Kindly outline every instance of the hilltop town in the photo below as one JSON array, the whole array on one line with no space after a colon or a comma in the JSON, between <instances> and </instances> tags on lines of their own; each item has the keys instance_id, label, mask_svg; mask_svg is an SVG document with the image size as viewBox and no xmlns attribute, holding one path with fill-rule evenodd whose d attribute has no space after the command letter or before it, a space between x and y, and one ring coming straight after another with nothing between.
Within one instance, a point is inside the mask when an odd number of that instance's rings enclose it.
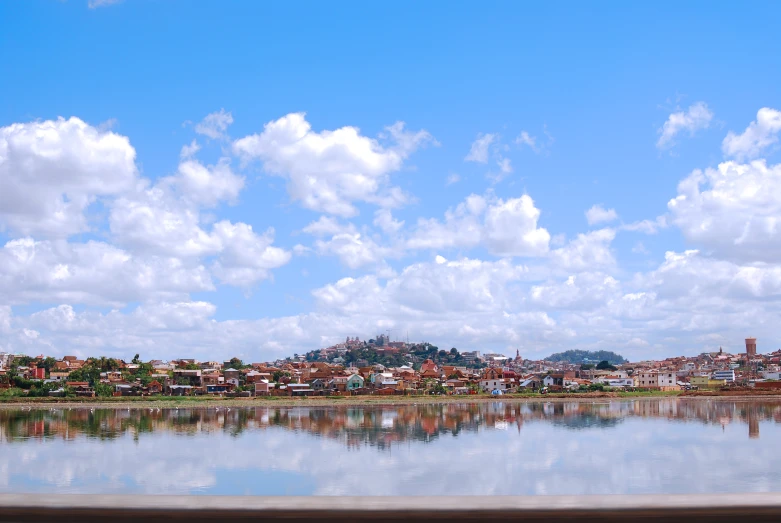
<instances>
[{"instance_id":1,"label":"hilltop town","mask_svg":"<svg viewBox=\"0 0 781 523\"><path fill-rule=\"evenodd\" d=\"M427 343L391 342L387 336L381 335L366 341L349 337L342 343L304 354L270 362L246 363L236 357L226 361L200 361L188 358L167 361L155 360L142 361L138 354L130 362L106 357L80 359L74 356L58 358L42 355L34 356L0 353L0 395L23 397L92 397L169 395L174 396L215 395L237 397L267 396L394 395L438 394L443 395L482 394L501 395L514 393L583 392L623 390L666 391L731 388L781 389L781 351L759 355L755 338L746 338L744 351L731 353L722 349L697 355L627 363L614 353L596 353L624 363L614 363L608 360L579 362L524 359L518 350L514 356L476 351L460 352L455 348L444 350Z\"/></svg>"}]
</instances>

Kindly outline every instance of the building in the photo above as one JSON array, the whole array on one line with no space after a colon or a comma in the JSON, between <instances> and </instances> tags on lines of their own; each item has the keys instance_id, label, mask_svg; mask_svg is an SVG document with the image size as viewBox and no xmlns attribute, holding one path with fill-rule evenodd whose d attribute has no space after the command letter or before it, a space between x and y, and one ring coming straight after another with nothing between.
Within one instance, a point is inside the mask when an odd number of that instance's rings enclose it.
<instances>
[{"instance_id":1,"label":"building","mask_svg":"<svg viewBox=\"0 0 781 523\"><path fill-rule=\"evenodd\" d=\"M223 374L226 380L226 381L230 379L237 379L238 381L240 374L241 374L239 370L233 368L230 368L223 370Z\"/></svg>"},{"instance_id":2,"label":"building","mask_svg":"<svg viewBox=\"0 0 781 523\"><path fill-rule=\"evenodd\" d=\"M365 379L358 374L353 374L347 379L346 386L347 390L354 390L359 389L364 387Z\"/></svg>"},{"instance_id":3,"label":"building","mask_svg":"<svg viewBox=\"0 0 781 523\"><path fill-rule=\"evenodd\" d=\"M756 338L746 338L745 341L747 358L750 360L756 357L757 353L756 344Z\"/></svg>"},{"instance_id":4,"label":"building","mask_svg":"<svg viewBox=\"0 0 781 523\"><path fill-rule=\"evenodd\" d=\"M717 389L722 387L726 385L727 381L723 379L718 380L712 378L708 376L692 376L689 382L691 386L696 387L702 389Z\"/></svg>"},{"instance_id":5,"label":"building","mask_svg":"<svg viewBox=\"0 0 781 523\"><path fill-rule=\"evenodd\" d=\"M715 380L724 380L729 383L734 383L735 379L735 370L717 370L713 372L712 378Z\"/></svg>"},{"instance_id":6,"label":"building","mask_svg":"<svg viewBox=\"0 0 781 523\"><path fill-rule=\"evenodd\" d=\"M676 373L672 371L643 370L638 373L634 376L635 383L637 387L641 388L663 390L678 390L677 379Z\"/></svg>"},{"instance_id":7,"label":"building","mask_svg":"<svg viewBox=\"0 0 781 523\"><path fill-rule=\"evenodd\" d=\"M275 384L271 383L270 384L267 380L263 380L255 383L255 396L265 396L270 395L272 389L274 388Z\"/></svg>"},{"instance_id":8,"label":"building","mask_svg":"<svg viewBox=\"0 0 781 523\"><path fill-rule=\"evenodd\" d=\"M508 391L512 386L511 380L500 378L495 378L491 379L482 379L479 381L479 385L482 391L485 392L501 391L502 392Z\"/></svg>"},{"instance_id":9,"label":"building","mask_svg":"<svg viewBox=\"0 0 781 523\"><path fill-rule=\"evenodd\" d=\"M467 364L473 364L477 363L481 361L480 351L467 351L461 353L462 360Z\"/></svg>"},{"instance_id":10,"label":"building","mask_svg":"<svg viewBox=\"0 0 781 523\"><path fill-rule=\"evenodd\" d=\"M601 383L610 387L622 388L633 387L634 385L634 381L632 378L624 377L613 375L607 375L595 379L594 382Z\"/></svg>"},{"instance_id":11,"label":"building","mask_svg":"<svg viewBox=\"0 0 781 523\"><path fill-rule=\"evenodd\" d=\"M202 386L202 372L200 369L196 370L176 369L173 372L173 377L176 384L181 385L189 385L197 387Z\"/></svg>"}]
</instances>

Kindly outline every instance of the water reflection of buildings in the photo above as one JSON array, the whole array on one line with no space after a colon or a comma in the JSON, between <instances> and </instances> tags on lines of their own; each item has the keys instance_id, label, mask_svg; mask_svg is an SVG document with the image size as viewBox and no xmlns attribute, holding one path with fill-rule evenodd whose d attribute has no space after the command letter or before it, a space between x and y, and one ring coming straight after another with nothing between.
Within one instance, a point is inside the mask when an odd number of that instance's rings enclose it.
<instances>
[{"instance_id":1,"label":"water reflection of buildings","mask_svg":"<svg viewBox=\"0 0 781 523\"><path fill-rule=\"evenodd\" d=\"M751 401L662 400L610 401L589 403L581 402L540 402L518 403L504 402L370 407L294 408L250 408L92 409L0 410L0 441L7 442L31 439L59 439L72 440L81 437L110 440L128 435L136 439L147 433L165 431L186 437L220 431L236 437L245 431L283 429L341 441L350 448L369 446L384 449L405 441L431 442L445 435L457 436L461 433L500 429L521 431L524 423L549 423L554 427L569 430L609 429L631 418L658 418L676 422L695 422L724 426L735 422L748 424L749 438L759 438L760 422L771 420L781 424L781 402Z\"/></svg>"}]
</instances>

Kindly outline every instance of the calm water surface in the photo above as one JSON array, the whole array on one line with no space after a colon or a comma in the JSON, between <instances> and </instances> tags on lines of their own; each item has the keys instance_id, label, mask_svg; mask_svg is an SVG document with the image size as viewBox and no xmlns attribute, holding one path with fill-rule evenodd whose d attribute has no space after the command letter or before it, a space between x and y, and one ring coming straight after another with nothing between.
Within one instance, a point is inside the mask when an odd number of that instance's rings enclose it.
<instances>
[{"instance_id":1,"label":"calm water surface","mask_svg":"<svg viewBox=\"0 0 781 523\"><path fill-rule=\"evenodd\" d=\"M781 402L719 401L664 399L587 403L565 402L456 404L388 407L109 409L0 410L0 492L303 495L456 495L693 493L781 491Z\"/></svg>"}]
</instances>

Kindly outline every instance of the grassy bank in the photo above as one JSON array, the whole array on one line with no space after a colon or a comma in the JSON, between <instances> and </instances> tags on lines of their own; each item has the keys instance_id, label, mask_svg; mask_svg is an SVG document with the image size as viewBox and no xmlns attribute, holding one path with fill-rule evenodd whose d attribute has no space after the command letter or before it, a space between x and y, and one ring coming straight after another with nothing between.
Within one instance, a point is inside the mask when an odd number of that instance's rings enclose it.
<instances>
[{"instance_id":1,"label":"grassy bank","mask_svg":"<svg viewBox=\"0 0 781 523\"><path fill-rule=\"evenodd\" d=\"M252 407L330 406L343 405L369 406L376 405L406 405L460 403L502 402L515 401L593 401L597 399L670 398L680 397L693 398L699 397L708 398L716 397L750 399L754 397L771 399L775 397L781 399L781 394L731 394L719 391L694 393L670 391L645 391L643 392L599 392L550 394L544 395L533 393L492 396L488 394L456 396L358 396L346 397L338 396L302 398L280 397L245 398L203 397L176 397L162 396L140 397L76 398L35 398L13 397L0 398L0 408L78 408L82 407L121 408L231 407L235 406Z\"/></svg>"}]
</instances>

